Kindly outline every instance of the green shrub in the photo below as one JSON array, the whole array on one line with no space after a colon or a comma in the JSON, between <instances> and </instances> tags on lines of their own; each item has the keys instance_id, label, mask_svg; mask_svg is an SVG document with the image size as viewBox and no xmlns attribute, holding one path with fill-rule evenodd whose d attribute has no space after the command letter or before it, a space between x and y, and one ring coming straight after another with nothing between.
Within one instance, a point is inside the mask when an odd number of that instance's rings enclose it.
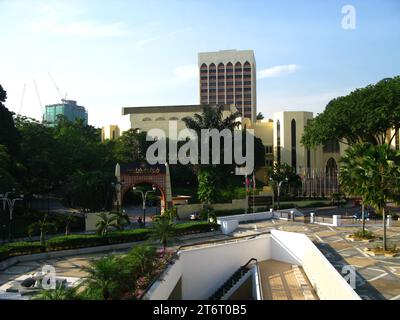
<instances>
[{"instance_id":1,"label":"green shrub","mask_svg":"<svg viewBox=\"0 0 400 320\"><path fill-rule=\"evenodd\" d=\"M0 246L0 261L6 259L10 257L27 254L39 253L44 251L46 249L38 242L16 242L12 243L8 243L4 245Z\"/></svg>"},{"instance_id":2,"label":"green shrub","mask_svg":"<svg viewBox=\"0 0 400 320\"><path fill-rule=\"evenodd\" d=\"M364 232L361 230L357 230L353 235L354 237L362 239L371 239L375 238L375 236L372 231L366 230L364 230Z\"/></svg>"},{"instance_id":3,"label":"green shrub","mask_svg":"<svg viewBox=\"0 0 400 320\"><path fill-rule=\"evenodd\" d=\"M39 242L18 242L10 243L0 246L0 261L13 256L25 255L49 251L53 251L74 249L122 243L141 241L149 239L151 234L151 228L145 229L135 229L119 231L109 232L106 236L102 236L94 234L61 236L54 237L48 240L45 246L41 246ZM178 236L192 233L207 232L218 227L203 221L199 222L193 222L181 223L176 225L176 232Z\"/></svg>"}]
</instances>

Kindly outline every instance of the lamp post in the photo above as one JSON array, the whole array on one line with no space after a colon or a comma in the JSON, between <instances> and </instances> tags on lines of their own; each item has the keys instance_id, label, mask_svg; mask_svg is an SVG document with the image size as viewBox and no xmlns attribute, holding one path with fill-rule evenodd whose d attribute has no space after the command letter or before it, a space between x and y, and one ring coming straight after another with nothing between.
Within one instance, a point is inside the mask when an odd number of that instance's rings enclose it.
<instances>
[{"instance_id":1,"label":"lamp post","mask_svg":"<svg viewBox=\"0 0 400 320\"><path fill-rule=\"evenodd\" d=\"M9 210L9 241L13 240L12 239L12 231L13 213L16 200L17 201L22 201L24 197L25 196L21 194L20 197L17 197L12 199L8 197L10 193L15 193L15 191L10 191L12 192L8 192L4 195L0 195L0 198L3 202L3 210L5 210L6 206L6 204L8 204ZM5 234L4 225L3 226L3 243Z\"/></svg>"},{"instance_id":2,"label":"lamp post","mask_svg":"<svg viewBox=\"0 0 400 320\"><path fill-rule=\"evenodd\" d=\"M280 191L282 184L288 182L288 178L286 177L285 179L278 182L277 192L278 200L278 205L277 210L281 209L280 208ZM270 181L274 181L271 177L270 180Z\"/></svg>"},{"instance_id":3,"label":"lamp post","mask_svg":"<svg viewBox=\"0 0 400 320\"><path fill-rule=\"evenodd\" d=\"M147 195L150 193L155 192L156 188L153 184L152 189L153 190L149 190L144 193L142 190L137 190L136 186L133 186L132 189L134 193L140 193L142 197L142 201L143 215L143 225L145 228L145 219L146 201Z\"/></svg>"}]
</instances>

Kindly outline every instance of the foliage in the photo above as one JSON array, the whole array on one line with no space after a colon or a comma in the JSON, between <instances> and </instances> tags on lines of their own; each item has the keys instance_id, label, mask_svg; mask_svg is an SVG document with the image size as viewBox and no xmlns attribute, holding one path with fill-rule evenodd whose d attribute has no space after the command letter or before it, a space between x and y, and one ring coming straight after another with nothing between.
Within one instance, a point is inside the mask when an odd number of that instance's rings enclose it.
<instances>
[{"instance_id":1,"label":"foliage","mask_svg":"<svg viewBox=\"0 0 400 320\"><path fill-rule=\"evenodd\" d=\"M117 228L117 218L116 216L111 214L107 214L106 212L102 212L96 215L101 219L96 223L97 230L96 231L98 235L104 236L108 233L109 229L113 227Z\"/></svg>"},{"instance_id":2,"label":"foliage","mask_svg":"<svg viewBox=\"0 0 400 320\"><path fill-rule=\"evenodd\" d=\"M260 112L259 111L256 117L256 120L263 120L264 119L264 115Z\"/></svg>"},{"instance_id":3,"label":"foliage","mask_svg":"<svg viewBox=\"0 0 400 320\"><path fill-rule=\"evenodd\" d=\"M400 121L400 76L392 78L386 78L373 85L353 91L349 95L336 98L330 101L323 112L313 119L307 127L301 141L306 147L315 147L322 144L331 139L337 140L352 145L363 142L373 144L390 144L395 135L387 137L387 132L388 128L395 128L398 132Z\"/></svg>"},{"instance_id":4,"label":"foliage","mask_svg":"<svg viewBox=\"0 0 400 320\"><path fill-rule=\"evenodd\" d=\"M357 193L362 196L365 204L370 205L376 210L378 214L382 215L384 231L383 242L383 246L386 251L386 219L385 215L386 204L389 199L400 204L400 151L396 151L387 145L358 144L348 150L343 158L340 170L340 180L346 190L351 193Z\"/></svg>"},{"instance_id":5,"label":"foliage","mask_svg":"<svg viewBox=\"0 0 400 320\"><path fill-rule=\"evenodd\" d=\"M43 245L45 244L45 236L48 232L52 231L56 231L57 227L55 223L47 220L48 216L47 214L41 214L38 218L39 220L33 223L28 226L28 232L29 236L31 236L33 232L38 231L40 232L40 244Z\"/></svg>"},{"instance_id":6,"label":"foliage","mask_svg":"<svg viewBox=\"0 0 400 320\"><path fill-rule=\"evenodd\" d=\"M18 155L19 151L19 144L21 139L20 135L18 131L15 127L13 119L13 113L8 110L3 104L6 100L7 96L6 92L0 84L0 145L4 145L7 149L10 155L14 157Z\"/></svg>"},{"instance_id":7,"label":"foliage","mask_svg":"<svg viewBox=\"0 0 400 320\"><path fill-rule=\"evenodd\" d=\"M78 219L78 217L73 213L67 213L65 214L61 214L57 216L58 224L60 224L64 226L65 228L65 234L67 237L70 233L71 229L71 225L72 223L77 221Z\"/></svg>"},{"instance_id":8,"label":"foliage","mask_svg":"<svg viewBox=\"0 0 400 320\"><path fill-rule=\"evenodd\" d=\"M122 230L127 226L130 224L130 220L128 214L127 214L123 212L111 212L110 214L115 218L115 222L114 225L117 229L118 230Z\"/></svg>"},{"instance_id":9,"label":"foliage","mask_svg":"<svg viewBox=\"0 0 400 320\"><path fill-rule=\"evenodd\" d=\"M66 288L65 286L61 285L57 285L55 289L46 290L42 289L39 294L33 297L33 300L80 300L80 297L75 288Z\"/></svg>"},{"instance_id":10,"label":"foliage","mask_svg":"<svg viewBox=\"0 0 400 320\"><path fill-rule=\"evenodd\" d=\"M268 175L271 180L272 178L271 184L276 194L277 192L278 185L280 181L285 181L286 178L288 182L281 185L281 191L280 193L281 197L288 194L290 189L292 195L296 195L299 187L300 189L302 185L300 176L296 173L294 168L289 165L285 163L279 164L275 163L273 167L268 170Z\"/></svg>"},{"instance_id":11,"label":"foliage","mask_svg":"<svg viewBox=\"0 0 400 320\"><path fill-rule=\"evenodd\" d=\"M120 243L133 242L147 240L151 237L151 229L132 229L130 230L108 232L105 236L93 234L74 234L67 236L58 236L51 238L46 241L45 245L41 245L39 241L35 242L16 242L0 245L0 261L10 257L36 253L39 253L45 251L52 251L67 250L90 247L97 246L102 246ZM212 226L207 221L202 221L198 222L177 223L174 228L176 236L210 231Z\"/></svg>"},{"instance_id":12,"label":"foliage","mask_svg":"<svg viewBox=\"0 0 400 320\"><path fill-rule=\"evenodd\" d=\"M96 290L100 291L104 300L115 299L119 297L123 290L127 284L125 280L127 279L129 270L127 270L121 262L119 258L115 256L109 256L98 260L91 263L91 265L82 269L88 273L83 284L90 290Z\"/></svg>"},{"instance_id":13,"label":"foliage","mask_svg":"<svg viewBox=\"0 0 400 320\"><path fill-rule=\"evenodd\" d=\"M131 129L126 131L116 140L114 148L114 152L117 162L122 163L128 163L134 161L142 161L146 160L146 151L151 142L146 141L147 132L140 132L136 129Z\"/></svg>"},{"instance_id":14,"label":"foliage","mask_svg":"<svg viewBox=\"0 0 400 320\"><path fill-rule=\"evenodd\" d=\"M175 225L170 221L169 217L165 217L161 216L158 220L154 222L152 230L151 229L152 238L160 241L163 246L165 252L167 245L175 235L176 234Z\"/></svg>"},{"instance_id":15,"label":"foliage","mask_svg":"<svg viewBox=\"0 0 400 320\"><path fill-rule=\"evenodd\" d=\"M216 189L217 181L217 175L216 170L213 169L215 168L209 168L207 169L202 169L198 174L198 198L202 203L206 204L210 204L214 202L216 198L217 194L217 187Z\"/></svg>"},{"instance_id":16,"label":"foliage","mask_svg":"<svg viewBox=\"0 0 400 320\"><path fill-rule=\"evenodd\" d=\"M359 230L355 232L354 231L353 235L355 238L362 239L371 239L375 238L375 236L373 232L369 230Z\"/></svg>"}]
</instances>

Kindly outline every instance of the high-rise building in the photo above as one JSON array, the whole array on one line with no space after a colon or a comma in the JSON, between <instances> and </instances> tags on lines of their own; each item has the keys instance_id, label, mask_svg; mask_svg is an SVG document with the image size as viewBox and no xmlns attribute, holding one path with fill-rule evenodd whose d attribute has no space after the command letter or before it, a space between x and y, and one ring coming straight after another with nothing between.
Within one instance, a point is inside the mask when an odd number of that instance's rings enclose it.
<instances>
[{"instance_id":1,"label":"high-rise building","mask_svg":"<svg viewBox=\"0 0 400 320\"><path fill-rule=\"evenodd\" d=\"M61 99L61 103L49 105L45 105L45 112L43 116L43 120L48 126L52 127L56 125L57 117L60 115L64 116L68 120L73 122L77 119L83 119L86 126L88 123L88 114L85 108L82 106L77 105L77 102L73 100L69 100Z\"/></svg>"},{"instance_id":2,"label":"high-rise building","mask_svg":"<svg viewBox=\"0 0 400 320\"><path fill-rule=\"evenodd\" d=\"M234 104L238 110L243 116L256 122L256 64L253 50L223 50L215 52L206 52L198 54L198 64L200 71L200 82L199 86L200 94L200 104Z\"/></svg>"}]
</instances>

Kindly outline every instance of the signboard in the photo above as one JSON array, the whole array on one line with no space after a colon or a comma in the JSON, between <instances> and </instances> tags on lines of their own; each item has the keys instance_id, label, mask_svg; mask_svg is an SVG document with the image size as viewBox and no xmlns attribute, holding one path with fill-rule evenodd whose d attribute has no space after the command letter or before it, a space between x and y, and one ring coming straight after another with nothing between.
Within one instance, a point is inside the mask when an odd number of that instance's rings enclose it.
<instances>
[{"instance_id":1,"label":"signboard","mask_svg":"<svg viewBox=\"0 0 400 320\"><path fill-rule=\"evenodd\" d=\"M123 164L119 167L121 167L121 174L125 174L144 175L152 175L165 174L166 172L166 166L163 164L149 165L148 163L144 162L136 162L128 164Z\"/></svg>"}]
</instances>

